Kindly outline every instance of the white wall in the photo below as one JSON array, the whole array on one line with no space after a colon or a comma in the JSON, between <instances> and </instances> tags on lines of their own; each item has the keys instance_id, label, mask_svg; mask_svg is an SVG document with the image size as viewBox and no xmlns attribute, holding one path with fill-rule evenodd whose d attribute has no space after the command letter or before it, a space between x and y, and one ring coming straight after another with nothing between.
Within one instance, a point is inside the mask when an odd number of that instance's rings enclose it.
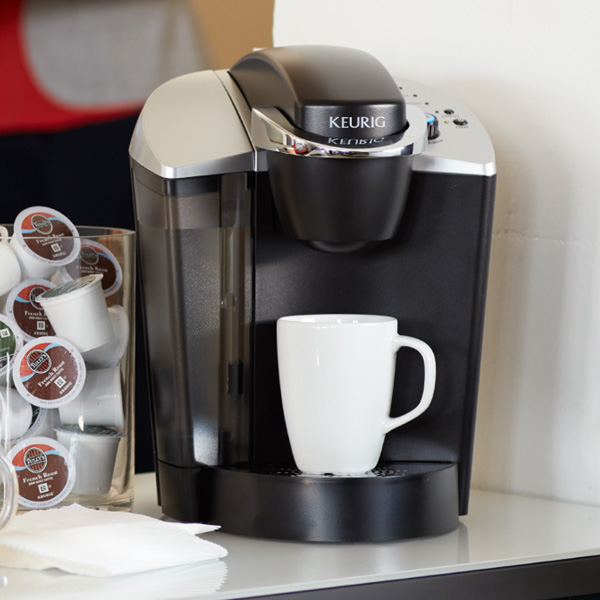
<instances>
[{"instance_id":1,"label":"white wall","mask_svg":"<svg viewBox=\"0 0 600 600\"><path fill-rule=\"evenodd\" d=\"M393 73L411 78L453 94L480 116L494 143L499 170L474 468L474 485L600 505L600 114L600 3L595 0L453 0L304 0L300 2L276 0L274 28L274 45L317 43L357 46L377 56Z\"/></svg>"}]
</instances>

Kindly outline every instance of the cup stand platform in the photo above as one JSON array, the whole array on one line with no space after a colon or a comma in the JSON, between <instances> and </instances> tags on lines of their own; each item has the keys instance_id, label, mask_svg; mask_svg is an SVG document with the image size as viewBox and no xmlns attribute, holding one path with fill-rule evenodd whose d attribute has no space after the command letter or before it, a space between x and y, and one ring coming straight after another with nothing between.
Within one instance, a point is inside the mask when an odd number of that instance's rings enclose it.
<instances>
[{"instance_id":1,"label":"cup stand platform","mask_svg":"<svg viewBox=\"0 0 600 600\"><path fill-rule=\"evenodd\" d=\"M455 463L421 462L384 462L366 476L307 476L293 468L277 467L205 467L199 470L176 468L159 462L159 494L163 511L167 515L182 521L202 520L220 525L223 532L253 537L308 542L381 542L445 534L459 525L458 469ZM187 493L187 508L182 508L181 493ZM187 483L181 480L184 470Z\"/></svg>"}]
</instances>

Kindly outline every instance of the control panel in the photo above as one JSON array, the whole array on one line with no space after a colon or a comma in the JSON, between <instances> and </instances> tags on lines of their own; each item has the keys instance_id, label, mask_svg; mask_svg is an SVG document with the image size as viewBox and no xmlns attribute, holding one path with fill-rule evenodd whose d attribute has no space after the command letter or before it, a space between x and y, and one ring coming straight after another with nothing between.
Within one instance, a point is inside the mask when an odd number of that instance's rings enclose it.
<instances>
[{"instance_id":1,"label":"control panel","mask_svg":"<svg viewBox=\"0 0 600 600\"><path fill-rule=\"evenodd\" d=\"M492 176L496 173L494 150L488 135L481 123L470 110L461 103L437 90L416 82L399 78L395 78L407 104L415 106L422 110L426 117L428 129L428 144L425 152L415 157L413 170L418 171L449 173L457 173Z\"/></svg>"}]
</instances>

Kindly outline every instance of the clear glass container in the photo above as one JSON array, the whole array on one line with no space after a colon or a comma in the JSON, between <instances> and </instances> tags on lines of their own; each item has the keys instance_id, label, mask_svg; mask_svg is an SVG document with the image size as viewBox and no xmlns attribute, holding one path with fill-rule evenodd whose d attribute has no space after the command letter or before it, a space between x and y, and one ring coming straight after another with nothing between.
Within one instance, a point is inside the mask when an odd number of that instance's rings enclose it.
<instances>
[{"instance_id":1,"label":"clear glass container","mask_svg":"<svg viewBox=\"0 0 600 600\"><path fill-rule=\"evenodd\" d=\"M16 469L19 486L19 510L55 507L76 502L84 506L114 510L130 510L133 498L134 452L135 328L135 232L123 229L76 226L76 234L68 232L61 237L24 232L7 225L0 243L0 271L9 272L15 255L24 267L19 281L0 278L0 445ZM43 246L39 263L35 253ZM56 255L48 258L49 246Z\"/></svg>"}]
</instances>

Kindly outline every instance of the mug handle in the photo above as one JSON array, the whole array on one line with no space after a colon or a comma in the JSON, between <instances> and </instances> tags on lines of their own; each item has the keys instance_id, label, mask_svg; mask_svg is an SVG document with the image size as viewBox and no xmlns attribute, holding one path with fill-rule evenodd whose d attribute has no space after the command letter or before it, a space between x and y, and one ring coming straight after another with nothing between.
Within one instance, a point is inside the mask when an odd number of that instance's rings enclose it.
<instances>
[{"instance_id":1,"label":"mug handle","mask_svg":"<svg viewBox=\"0 0 600 600\"><path fill-rule=\"evenodd\" d=\"M16 512L18 504L18 480L14 467L6 455L1 445L0 448L0 477L3 487L3 500L0 512L0 531L9 524Z\"/></svg>"},{"instance_id":2,"label":"mug handle","mask_svg":"<svg viewBox=\"0 0 600 600\"><path fill-rule=\"evenodd\" d=\"M424 382L422 394L419 404L413 409L407 413L398 417L393 418L389 417L384 424L384 433L387 433L396 428L407 423L420 415L428 408L431 403L435 387L436 375L436 363L434 354L429 345L419 339L407 336L395 335L392 339L392 349L394 353L403 347L409 347L414 349L421 354L424 365Z\"/></svg>"}]
</instances>

